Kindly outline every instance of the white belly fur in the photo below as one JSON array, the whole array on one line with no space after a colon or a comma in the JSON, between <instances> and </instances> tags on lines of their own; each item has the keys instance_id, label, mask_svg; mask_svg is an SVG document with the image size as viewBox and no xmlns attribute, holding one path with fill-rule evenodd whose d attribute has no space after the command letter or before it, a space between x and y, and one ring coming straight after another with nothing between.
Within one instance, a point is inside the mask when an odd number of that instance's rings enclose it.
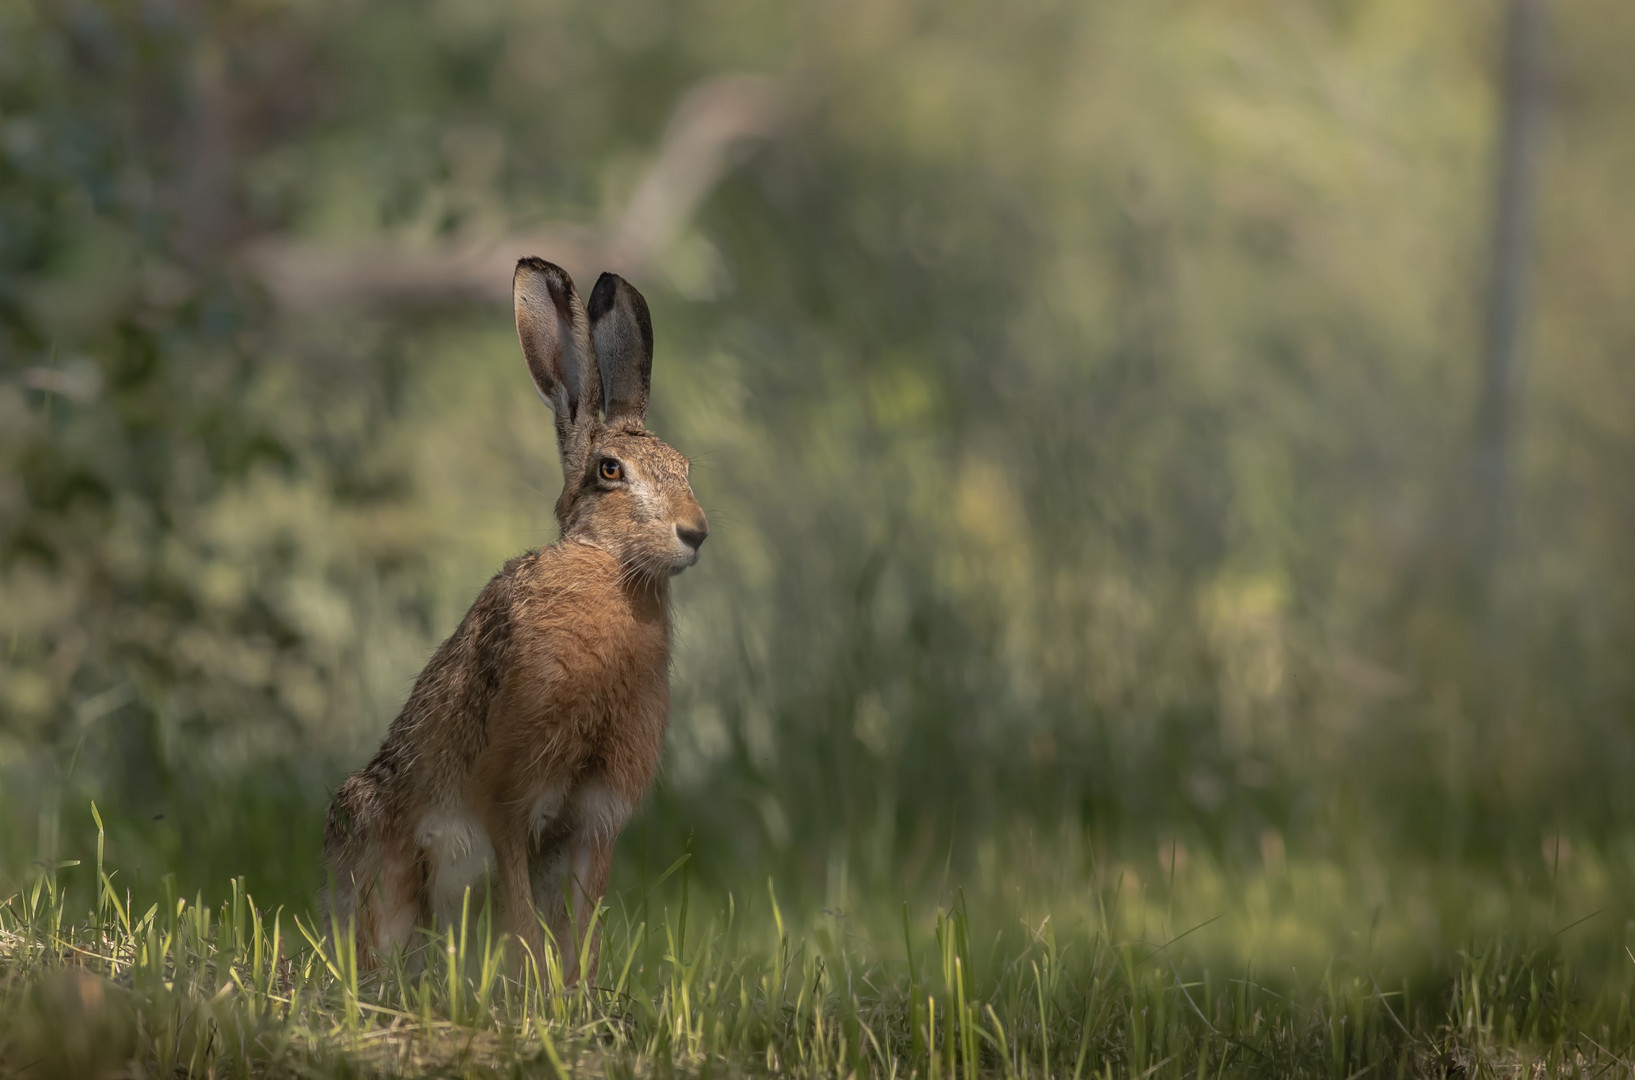
<instances>
[{"instance_id":1,"label":"white belly fur","mask_svg":"<svg viewBox=\"0 0 1635 1080\"><path fill-rule=\"evenodd\" d=\"M600 780L591 780L581 785L573 792L572 799L575 832L579 835L600 840L612 840L622 831L634 808L623 796Z\"/></svg>"},{"instance_id":2,"label":"white belly fur","mask_svg":"<svg viewBox=\"0 0 1635 1080\"><path fill-rule=\"evenodd\" d=\"M484 876L493 869L493 849L486 831L478 820L463 809L439 808L423 818L415 836L425 854L428 866L428 902L434 917L441 925L457 925L461 917L465 889L469 886L474 889L473 904L480 905L482 901L480 890ZM474 919L479 912L474 908L467 917Z\"/></svg>"},{"instance_id":3,"label":"white belly fur","mask_svg":"<svg viewBox=\"0 0 1635 1080\"><path fill-rule=\"evenodd\" d=\"M467 887L474 889L469 918L475 919L483 901L482 888L485 875L492 874L494 863L492 844L480 820L463 807L441 807L424 816L415 834L428 862L428 902L433 916L440 925L458 925ZM619 834L635 807L600 780L589 780L569 793L558 786L537 794L529 806L529 828L537 836L565 812L572 815L574 833L588 840L611 840Z\"/></svg>"}]
</instances>

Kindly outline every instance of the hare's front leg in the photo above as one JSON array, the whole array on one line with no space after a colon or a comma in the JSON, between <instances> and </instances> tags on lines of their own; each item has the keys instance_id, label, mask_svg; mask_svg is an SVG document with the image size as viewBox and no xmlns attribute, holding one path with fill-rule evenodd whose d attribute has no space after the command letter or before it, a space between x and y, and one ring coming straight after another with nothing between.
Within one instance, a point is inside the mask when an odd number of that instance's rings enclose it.
<instances>
[{"instance_id":1,"label":"hare's front leg","mask_svg":"<svg viewBox=\"0 0 1635 1080\"><path fill-rule=\"evenodd\" d=\"M528 861L527 824L514 815L501 812L488 815L487 827L494 856L494 875L497 888L502 927L516 938L518 946L531 953L543 979L545 962L540 925L532 904ZM521 958L519 954L517 961L520 972Z\"/></svg>"},{"instance_id":2,"label":"hare's front leg","mask_svg":"<svg viewBox=\"0 0 1635 1080\"><path fill-rule=\"evenodd\" d=\"M565 985L575 985L582 976L593 975L597 966L600 938L600 925L591 926L598 906L605 896L616 836L600 830L585 829L576 833L568 844L569 903L566 910L561 910L553 930L564 953ZM582 971L580 967L581 958L585 961Z\"/></svg>"},{"instance_id":3,"label":"hare's front leg","mask_svg":"<svg viewBox=\"0 0 1635 1080\"><path fill-rule=\"evenodd\" d=\"M565 842L566 910L553 910L552 928L565 955L569 983L594 973L599 949L600 929L594 922L597 908L605 896L615 842L645 788L647 777L628 770L623 773L610 770L582 783L571 798L571 830Z\"/></svg>"}]
</instances>

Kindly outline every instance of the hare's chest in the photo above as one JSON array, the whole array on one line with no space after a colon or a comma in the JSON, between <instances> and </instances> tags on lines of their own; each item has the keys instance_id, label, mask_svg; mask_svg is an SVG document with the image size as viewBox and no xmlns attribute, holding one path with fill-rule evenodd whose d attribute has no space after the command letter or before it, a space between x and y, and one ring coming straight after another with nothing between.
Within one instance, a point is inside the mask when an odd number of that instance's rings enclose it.
<instances>
[{"instance_id":1,"label":"hare's chest","mask_svg":"<svg viewBox=\"0 0 1635 1080\"><path fill-rule=\"evenodd\" d=\"M669 715L668 650L664 643L644 643L647 647L614 654L606 659L600 684L585 688L582 699L590 706L579 716L590 771L640 772L649 777L656 766Z\"/></svg>"},{"instance_id":2,"label":"hare's chest","mask_svg":"<svg viewBox=\"0 0 1635 1080\"><path fill-rule=\"evenodd\" d=\"M504 721L520 755L553 782L566 782L584 773L610 769L620 773L650 777L656 766L669 711L667 628L618 618L615 613L598 622L579 620L574 631L541 634L534 640L515 684L508 690Z\"/></svg>"},{"instance_id":3,"label":"hare's chest","mask_svg":"<svg viewBox=\"0 0 1635 1080\"><path fill-rule=\"evenodd\" d=\"M558 684L553 688L563 708L610 721L650 706L656 697L667 692L669 660L668 639L662 628L611 616L607 625L586 631L572 640L559 640L555 651L560 659Z\"/></svg>"}]
</instances>

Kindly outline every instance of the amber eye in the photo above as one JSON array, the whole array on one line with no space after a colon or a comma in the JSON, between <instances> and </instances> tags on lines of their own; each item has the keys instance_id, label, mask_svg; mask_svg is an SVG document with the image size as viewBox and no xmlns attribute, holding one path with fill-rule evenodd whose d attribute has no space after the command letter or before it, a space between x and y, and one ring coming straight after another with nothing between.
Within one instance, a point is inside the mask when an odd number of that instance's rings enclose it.
<instances>
[{"instance_id":1,"label":"amber eye","mask_svg":"<svg viewBox=\"0 0 1635 1080\"><path fill-rule=\"evenodd\" d=\"M617 481L623 479L623 468L619 462L610 458L604 458L599 464L599 476L606 481Z\"/></svg>"}]
</instances>

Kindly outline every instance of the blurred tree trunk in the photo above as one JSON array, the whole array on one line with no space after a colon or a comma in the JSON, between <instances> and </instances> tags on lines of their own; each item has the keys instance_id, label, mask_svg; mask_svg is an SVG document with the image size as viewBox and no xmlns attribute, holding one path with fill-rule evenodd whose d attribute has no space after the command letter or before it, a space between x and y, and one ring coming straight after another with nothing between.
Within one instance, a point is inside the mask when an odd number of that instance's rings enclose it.
<instances>
[{"instance_id":1,"label":"blurred tree trunk","mask_svg":"<svg viewBox=\"0 0 1635 1080\"><path fill-rule=\"evenodd\" d=\"M1501 128L1498 151L1490 279L1486 298L1484 356L1476 423L1476 531L1474 550L1478 586L1484 603L1491 598L1496 563L1510 532L1514 498L1514 450L1522 385L1528 277L1536 215L1538 163L1543 115L1542 69L1545 0L1508 0L1504 48Z\"/></svg>"}]
</instances>

